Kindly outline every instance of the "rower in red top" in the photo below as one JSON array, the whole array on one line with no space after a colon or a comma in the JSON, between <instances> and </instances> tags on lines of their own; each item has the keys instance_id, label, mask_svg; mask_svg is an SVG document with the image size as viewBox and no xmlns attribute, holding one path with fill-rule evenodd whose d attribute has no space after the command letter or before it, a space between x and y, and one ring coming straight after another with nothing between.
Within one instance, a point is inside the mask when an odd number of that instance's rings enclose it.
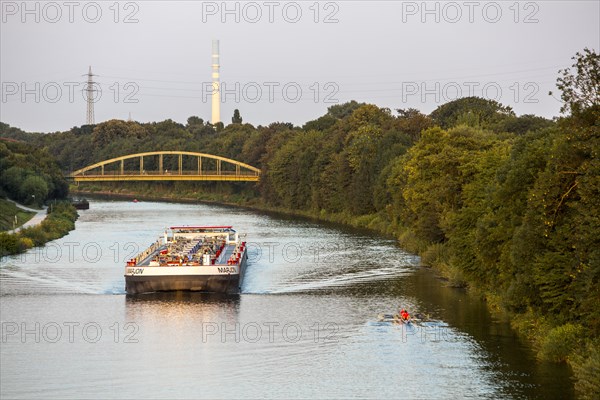
<instances>
[{"instance_id":1,"label":"rower in red top","mask_svg":"<svg viewBox=\"0 0 600 400\"><path fill-rule=\"evenodd\" d=\"M400 316L403 321L408 321L410 318L410 316L408 312L404 309L402 309L400 313Z\"/></svg>"}]
</instances>

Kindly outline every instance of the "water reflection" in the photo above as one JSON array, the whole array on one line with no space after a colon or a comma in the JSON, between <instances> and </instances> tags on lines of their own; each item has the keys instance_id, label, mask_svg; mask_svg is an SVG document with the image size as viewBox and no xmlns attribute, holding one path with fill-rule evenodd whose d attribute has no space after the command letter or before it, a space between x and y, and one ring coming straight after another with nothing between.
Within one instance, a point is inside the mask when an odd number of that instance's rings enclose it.
<instances>
[{"instance_id":1,"label":"water reflection","mask_svg":"<svg viewBox=\"0 0 600 400\"><path fill-rule=\"evenodd\" d=\"M132 295L128 293L125 297L126 303L128 307L132 307L139 304L139 305L147 303L163 303L168 305L172 305L180 303L187 304L197 304L206 305L215 304L225 306L233 303L238 305L240 298L240 294L207 293L182 291L180 292L158 292Z\"/></svg>"}]
</instances>

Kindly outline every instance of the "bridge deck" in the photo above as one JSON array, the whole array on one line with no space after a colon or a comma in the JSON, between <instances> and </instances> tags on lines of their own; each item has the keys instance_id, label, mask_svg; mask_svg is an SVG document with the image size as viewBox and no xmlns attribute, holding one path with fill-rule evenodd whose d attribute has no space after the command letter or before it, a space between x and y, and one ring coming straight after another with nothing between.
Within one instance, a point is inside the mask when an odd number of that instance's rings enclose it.
<instances>
[{"instance_id":1,"label":"bridge deck","mask_svg":"<svg viewBox=\"0 0 600 400\"><path fill-rule=\"evenodd\" d=\"M170 175L141 175L84 175L70 176L75 182L108 181L251 181L255 182L259 181L260 176L254 175L194 175L184 174L180 175L176 174Z\"/></svg>"}]
</instances>

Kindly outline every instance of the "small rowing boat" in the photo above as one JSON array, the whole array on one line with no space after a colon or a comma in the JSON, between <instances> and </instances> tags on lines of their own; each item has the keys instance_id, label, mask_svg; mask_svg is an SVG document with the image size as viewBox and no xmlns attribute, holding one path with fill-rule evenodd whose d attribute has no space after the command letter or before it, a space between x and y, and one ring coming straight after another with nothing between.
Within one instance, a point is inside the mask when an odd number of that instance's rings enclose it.
<instances>
[{"instance_id":1,"label":"small rowing boat","mask_svg":"<svg viewBox=\"0 0 600 400\"><path fill-rule=\"evenodd\" d=\"M407 325L412 324L411 318L405 319L401 318L399 315L395 314L378 314L378 321L381 322L389 322L397 324L405 324Z\"/></svg>"}]
</instances>

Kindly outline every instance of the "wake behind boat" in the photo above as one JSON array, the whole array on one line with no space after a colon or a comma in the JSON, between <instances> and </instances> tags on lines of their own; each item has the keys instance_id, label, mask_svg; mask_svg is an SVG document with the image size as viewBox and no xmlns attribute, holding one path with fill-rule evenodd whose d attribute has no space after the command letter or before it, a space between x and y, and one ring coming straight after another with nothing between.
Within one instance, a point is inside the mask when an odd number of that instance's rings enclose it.
<instances>
[{"instance_id":1,"label":"wake behind boat","mask_svg":"<svg viewBox=\"0 0 600 400\"><path fill-rule=\"evenodd\" d=\"M132 294L160 291L198 291L205 292L238 293L241 285L247 261L247 247L232 226L174 226L166 230L163 236L136 257L128 261L125 270L126 292Z\"/></svg>"}]
</instances>

